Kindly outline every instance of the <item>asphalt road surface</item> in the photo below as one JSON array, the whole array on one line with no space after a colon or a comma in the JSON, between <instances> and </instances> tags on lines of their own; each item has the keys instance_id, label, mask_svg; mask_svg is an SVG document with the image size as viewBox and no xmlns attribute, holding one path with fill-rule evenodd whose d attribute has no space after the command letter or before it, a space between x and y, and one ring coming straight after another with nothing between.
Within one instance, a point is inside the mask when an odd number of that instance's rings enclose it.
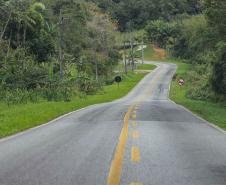
<instances>
[{"instance_id":1,"label":"asphalt road surface","mask_svg":"<svg viewBox=\"0 0 226 185\"><path fill-rule=\"evenodd\" d=\"M0 140L0 185L121 185L226 185L226 135L218 129L213 128L209 124L168 99L169 84L176 69L176 65L164 63L156 63L159 67L148 75L125 97L114 102L92 106L69 115L45 125L5 139Z\"/></svg>"}]
</instances>

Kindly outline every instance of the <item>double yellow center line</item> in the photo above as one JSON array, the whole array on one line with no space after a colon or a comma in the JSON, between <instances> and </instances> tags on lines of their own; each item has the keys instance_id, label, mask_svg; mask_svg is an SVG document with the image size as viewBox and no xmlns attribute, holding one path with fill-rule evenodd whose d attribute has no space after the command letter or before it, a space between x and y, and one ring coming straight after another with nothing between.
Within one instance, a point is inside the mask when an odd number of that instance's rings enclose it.
<instances>
[{"instance_id":1,"label":"double yellow center line","mask_svg":"<svg viewBox=\"0 0 226 185\"><path fill-rule=\"evenodd\" d=\"M133 127L136 127L137 125L136 120L135 122L136 117L136 113L135 106L131 106L128 110L124 118L124 122L122 130L119 138L119 142L116 148L116 149L113 161L112 161L109 174L107 181L107 185L119 185L120 181L121 174L122 170L122 167L126 144L128 138L129 132L129 123L130 117L132 117L134 121L132 123ZM140 161L140 153L139 148L133 146L131 150L131 161L136 163ZM140 137L140 133L137 131L133 131L131 134L132 138L136 139ZM140 183L132 183L129 185L143 185Z\"/></svg>"},{"instance_id":2,"label":"double yellow center line","mask_svg":"<svg viewBox=\"0 0 226 185\"><path fill-rule=\"evenodd\" d=\"M120 135L119 142L116 149L113 161L112 161L108 178L107 183L107 185L119 185L120 181L121 172L122 170L122 166L125 150L125 148L128 136L129 130L129 122L130 116L133 110L134 110L134 106L131 106L128 110L124 118L124 124Z\"/></svg>"}]
</instances>

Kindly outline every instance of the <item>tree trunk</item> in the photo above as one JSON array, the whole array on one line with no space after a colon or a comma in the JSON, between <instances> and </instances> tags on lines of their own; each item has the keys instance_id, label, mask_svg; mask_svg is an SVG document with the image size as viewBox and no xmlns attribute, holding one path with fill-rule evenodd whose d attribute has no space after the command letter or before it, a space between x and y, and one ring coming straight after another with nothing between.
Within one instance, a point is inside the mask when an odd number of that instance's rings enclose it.
<instances>
[{"instance_id":1,"label":"tree trunk","mask_svg":"<svg viewBox=\"0 0 226 185\"><path fill-rule=\"evenodd\" d=\"M4 35L7 28L12 15L12 14L11 10L10 13L6 23L1 34L0 39L0 44L2 40Z\"/></svg>"},{"instance_id":2,"label":"tree trunk","mask_svg":"<svg viewBox=\"0 0 226 185\"><path fill-rule=\"evenodd\" d=\"M26 38L27 26L28 25L25 25L24 29L23 32L24 30L23 35L23 46L25 47Z\"/></svg>"},{"instance_id":3,"label":"tree trunk","mask_svg":"<svg viewBox=\"0 0 226 185\"><path fill-rule=\"evenodd\" d=\"M98 81L98 67L96 59L95 62L95 68L96 78L97 83Z\"/></svg>"},{"instance_id":4,"label":"tree trunk","mask_svg":"<svg viewBox=\"0 0 226 185\"><path fill-rule=\"evenodd\" d=\"M8 44L7 54L6 57L10 56L9 55L9 52L11 43L12 31L11 29L10 34L10 36Z\"/></svg>"}]
</instances>

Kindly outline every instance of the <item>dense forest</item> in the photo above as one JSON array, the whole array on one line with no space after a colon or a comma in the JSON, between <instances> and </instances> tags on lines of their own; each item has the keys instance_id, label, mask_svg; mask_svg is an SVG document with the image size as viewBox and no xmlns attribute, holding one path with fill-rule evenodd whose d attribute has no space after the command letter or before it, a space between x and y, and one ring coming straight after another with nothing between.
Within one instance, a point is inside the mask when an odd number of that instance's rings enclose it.
<instances>
[{"instance_id":1,"label":"dense forest","mask_svg":"<svg viewBox=\"0 0 226 185\"><path fill-rule=\"evenodd\" d=\"M132 29L141 29L145 26L147 21L159 19L163 19L169 21L176 17L177 15L184 14L192 15L200 13L202 8L202 3L198 0L171 0L173 1L165 0L112 0L114 1L108 0L90 0L97 4L100 8L111 15L113 19L117 20L119 25L119 29L122 31L129 31Z\"/></svg>"},{"instance_id":2,"label":"dense forest","mask_svg":"<svg viewBox=\"0 0 226 185\"><path fill-rule=\"evenodd\" d=\"M169 21L161 19L151 21L146 25L146 29L149 39L161 47L167 49L172 56L183 59L184 61L193 65L193 69L190 73L190 81L193 81L194 86L190 88L190 92L188 94L191 98L198 99L210 99L216 101L220 101L225 100L226 96L226 22L225 18L226 14L226 4L224 0L205 0L202 4L202 12L197 15L182 15L173 20Z\"/></svg>"},{"instance_id":3,"label":"dense forest","mask_svg":"<svg viewBox=\"0 0 226 185\"><path fill-rule=\"evenodd\" d=\"M153 0L132 0L128 1L122 0L115 1L101 0L93 0L98 6L113 17L118 23L120 31L131 31L135 29L141 29L145 28L146 36L148 38L146 42L150 42L154 43L160 47L167 49L170 55L181 59L193 65L193 69L188 80L193 81L194 86L190 90L188 96L195 99L210 99L216 101L220 101L226 97L226 23L225 19L226 13L226 4L224 0L176 0L172 1L164 0L157 1Z\"/></svg>"},{"instance_id":4,"label":"dense forest","mask_svg":"<svg viewBox=\"0 0 226 185\"><path fill-rule=\"evenodd\" d=\"M190 97L198 99L209 99L220 100L226 98L226 22L224 18L226 14L226 4L223 0L151 0L55 0L0 0L0 99L8 104L16 102L37 101L41 97L49 101L58 100L69 101L73 93L93 93L102 86L112 81L114 68L122 58L119 50L121 42L117 39L122 32L131 32L137 30L144 30L147 45L151 42L165 49L174 57L180 58L194 66L191 76L196 85L191 88Z\"/></svg>"},{"instance_id":5,"label":"dense forest","mask_svg":"<svg viewBox=\"0 0 226 185\"><path fill-rule=\"evenodd\" d=\"M41 97L49 101L56 100L60 100L69 101L72 94L77 91L87 93L91 93L102 86L107 80L112 78L113 67L118 63L120 56L118 52L115 48L115 38L117 31L116 25L109 16L101 11L95 4L69 0L27 1L29 0L0 0L0 83L0 98L9 104L13 103L30 101L35 102Z\"/></svg>"}]
</instances>

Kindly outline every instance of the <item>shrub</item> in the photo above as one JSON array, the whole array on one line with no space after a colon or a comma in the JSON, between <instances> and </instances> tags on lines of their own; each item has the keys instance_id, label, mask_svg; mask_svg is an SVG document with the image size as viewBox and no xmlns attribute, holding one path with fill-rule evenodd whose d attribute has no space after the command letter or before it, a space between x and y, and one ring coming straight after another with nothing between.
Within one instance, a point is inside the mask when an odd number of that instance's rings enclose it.
<instances>
[{"instance_id":1,"label":"shrub","mask_svg":"<svg viewBox=\"0 0 226 185\"><path fill-rule=\"evenodd\" d=\"M67 102L70 101L73 95L74 89L71 83L69 82L60 82L60 83L56 81L57 82L50 82L42 89L41 90L42 97L48 101L63 101Z\"/></svg>"},{"instance_id":2,"label":"shrub","mask_svg":"<svg viewBox=\"0 0 226 185\"><path fill-rule=\"evenodd\" d=\"M102 84L101 81L96 81L98 80L91 78L93 77L89 77L85 74L84 74L78 78L76 82L77 86L79 90L86 93L87 94L91 94L102 88Z\"/></svg>"},{"instance_id":3,"label":"shrub","mask_svg":"<svg viewBox=\"0 0 226 185\"><path fill-rule=\"evenodd\" d=\"M214 91L220 95L224 95L222 96L226 97L226 42L219 42L217 46L217 50L216 55L217 61L216 59L213 63L213 68L211 80L213 89L216 90Z\"/></svg>"}]
</instances>

